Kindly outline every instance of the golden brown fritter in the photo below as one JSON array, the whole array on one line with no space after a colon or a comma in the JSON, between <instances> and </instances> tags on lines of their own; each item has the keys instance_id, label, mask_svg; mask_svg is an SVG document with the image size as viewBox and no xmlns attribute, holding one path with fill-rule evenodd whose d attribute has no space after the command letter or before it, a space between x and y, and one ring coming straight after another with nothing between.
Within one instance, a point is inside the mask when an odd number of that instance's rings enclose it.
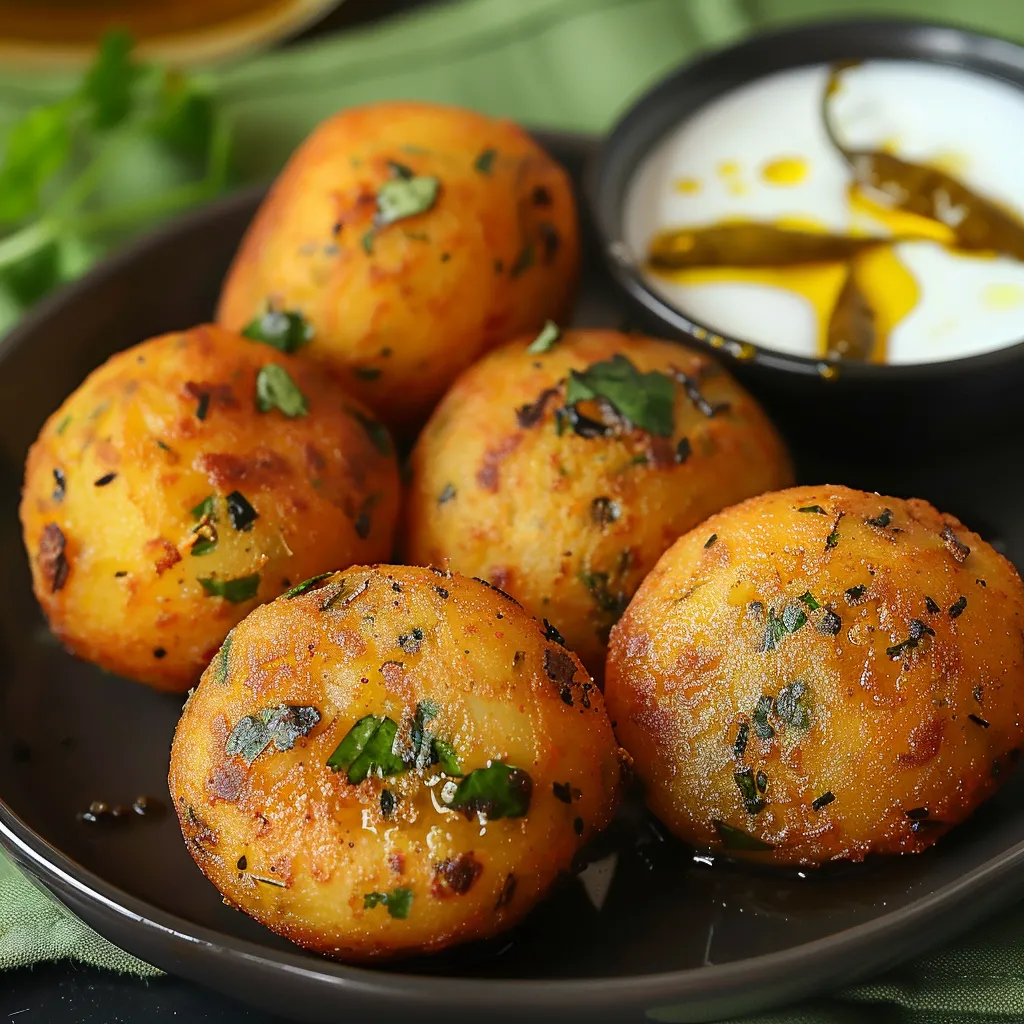
<instances>
[{"instance_id":1,"label":"golden brown fritter","mask_svg":"<svg viewBox=\"0 0 1024 1024\"><path fill-rule=\"evenodd\" d=\"M790 463L781 440L755 401L713 361L673 343L608 330L569 330L542 352L529 350L534 337L520 339L489 355L461 376L435 412L415 447L403 534L407 559L418 564L449 564L458 571L485 578L519 598L535 615L555 615L569 644L596 676L602 673L608 632L649 570L672 541L712 513L745 497L792 483ZM597 387L613 399L570 401L583 387Z\"/></svg>"},{"instance_id":2,"label":"golden brown fritter","mask_svg":"<svg viewBox=\"0 0 1024 1024\"><path fill-rule=\"evenodd\" d=\"M646 785L650 808L678 835L698 845L775 862L813 864L833 859L922 850L974 810L1015 763L1022 741L1024 588L1011 564L978 536L923 501L877 496L833 485L768 493L713 516L666 551L613 632L607 667L606 698L618 734Z\"/></svg>"},{"instance_id":3,"label":"golden brown fritter","mask_svg":"<svg viewBox=\"0 0 1024 1024\"><path fill-rule=\"evenodd\" d=\"M54 632L73 652L112 671L165 690L183 692L195 682L231 627L253 607L327 565L389 557L400 495L396 462L386 429L314 367L211 325L150 340L116 355L90 375L45 424L28 457L20 514L36 592Z\"/></svg>"},{"instance_id":4,"label":"golden brown fritter","mask_svg":"<svg viewBox=\"0 0 1024 1024\"><path fill-rule=\"evenodd\" d=\"M337 369L386 423L405 434L420 426L456 375L494 345L568 313L578 273L579 245L574 197L566 173L517 125L458 108L415 102L391 102L346 110L322 123L292 157L253 221L224 285L217 320L239 331L270 307L301 313L314 332L305 354Z\"/></svg>"},{"instance_id":5,"label":"golden brown fritter","mask_svg":"<svg viewBox=\"0 0 1024 1024\"><path fill-rule=\"evenodd\" d=\"M229 901L271 929L302 945L342 959L365 960L427 951L493 935L517 922L543 897L583 843L610 822L619 795L620 758L599 691L553 630L531 618L514 601L480 581L427 569L381 566L355 567L319 578L254 611L234 629L186 706L173 746L169 785L186 841L198 865Z\"/></svg>"}]
</instances>

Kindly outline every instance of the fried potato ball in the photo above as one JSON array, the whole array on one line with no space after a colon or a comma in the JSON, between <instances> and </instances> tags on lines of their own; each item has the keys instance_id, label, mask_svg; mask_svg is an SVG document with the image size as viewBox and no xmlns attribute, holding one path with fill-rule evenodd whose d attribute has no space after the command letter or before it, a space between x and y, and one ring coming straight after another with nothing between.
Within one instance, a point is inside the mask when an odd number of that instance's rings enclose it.
<instances>
[{"instance_id":1,"label":"fried potato ball","mask_svg":"<svg viewBox=\"0 0 1024 1024\"><path fill-rule=\"evenodd\" d=\"M539 337L520 339L489 355L459 378L424 429L413 454L404 533L408 560L421 564L449 564L458 571L485 578L520 599L534 614L546 615L556 608L559 626L592 674L602 674L608 632L649 570L676 538L717 510L749 496L792 483L790 463L781 440L755 401L713 361L672 343L608 330L570 330L557 337L553 327Z\"/></svg>"},{"instance_id":2,"label":"fried potato ball","mask_svg":"<svg viewBox=\"0 0 1024 1024\"><path fill-rule=\"evenodd\" d=\"M259 601L270 599L326 564L390 556L400 487L388 431L320 372L286 355L211 325L152 339L116 355L90 375L45 424L28 457L20 512L35 592L54 632L74 653L109 670L163 690L183 692L195 683L229 630Z\"/></svg>"},{"instance_id":3,"label":"fried potato ball","mask_svg":"<svg viewBox=\"0 0 1024 1024\"><path fill-rule=\"evenodd\" d=\"M765 861L806 864L922 850L971 813L998 785L1018 756L1022 741L1024 588L1013 566L981 538L922 500L877 496L833 485L764 494L712 517L665 552L612 633L605 684L608 709L646 787L649 806L675 834L695 844Z\"/></svg>"},{"instance_id":4,"label":"fried potato ball","mask_svg":"<svg viewBox=\"0 0 1024 1024\"><path fill-rule=\"evenodd\" d=\"M600 693L554 629L533 619L512 599L480 581L427 568L357 567L310 580L236 625L187 704L173 743L169 785L188 847L200 868L232 904L299 945L342 959L365 960L429 951L496 934L520 920L569 866L581 845L610 822L620 793L620 759Z\"/></svg>"},{"instance_id":5,"label":"fried potato ball","mask_svg":"<svg viewBox=\"0 0 1024 1024\"><path fill-rule=\"evenodd\" d=\"M489 348L568 312L578 275L579 243L574 199L567 174L517 125L462 109L417 102L391 102L346 110L321 124L292 157L257 214L224 285L217 320L239 331L270 310L300 314L312 335L306 353L339 370L384 421L404 434L421 425L455 376Z\"/></svg>"}]
</instances>

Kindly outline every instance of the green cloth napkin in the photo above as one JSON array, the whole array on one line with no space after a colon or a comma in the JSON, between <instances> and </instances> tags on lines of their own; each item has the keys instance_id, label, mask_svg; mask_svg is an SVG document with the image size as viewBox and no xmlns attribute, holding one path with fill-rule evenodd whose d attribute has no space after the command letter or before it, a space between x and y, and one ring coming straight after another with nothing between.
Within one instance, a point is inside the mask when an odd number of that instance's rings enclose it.
<instances>
[{"instance_id":1,"label":"green cloth napkin","mask_svg":"<svg viewBox=\"0 0 1024 1024\"><path fill-rule=\"evenodd\" d=\"M601 133L648 85L701 49L725 45L755 30L813 18L874 14L952 21L1024 42L1024 0L712 0L461 0L428 8L375 27L273 53L210 72L216 96L236 130L236 165L242 180L266 179L279 169L287 156L317 122L345 105L389 98L415 97L470 106L539 127ZM1024 908L1014 907L950 947L892 971L877 980L804 1005L747 1019L746 1024L853 1024L871 1016L881 1024L975 1024L982 1021L1024 1022ZM0 857L0 969L67 957L137 975L160 973L106 942L63 910ZM0 130L31 105L66 93L69 83L58 76L36 79L0 73ZM133 170L139 190L166 175L166 169L141 160Z\"/></svg>"}]
</instances>

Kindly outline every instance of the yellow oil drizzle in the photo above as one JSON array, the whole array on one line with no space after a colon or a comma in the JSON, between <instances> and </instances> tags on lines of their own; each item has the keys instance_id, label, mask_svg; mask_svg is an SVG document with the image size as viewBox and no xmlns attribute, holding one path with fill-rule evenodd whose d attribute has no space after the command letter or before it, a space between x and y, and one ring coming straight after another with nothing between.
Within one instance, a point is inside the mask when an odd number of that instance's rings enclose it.
<instances>
[{"instance_id":1,"label":"yellow oil drizzle","mask_svg":"<svg viewBox=\"0 0 1024 1024\"><path fill-rule=\"evenodd\" d=\"M938 221L909 212L880 204L856 186L852 186L848 191L849 208L855 220L849 229L850 235L877 235L879 226L896 237L931 240L943 245L951 245L954 240L954 232L949 226Z\"/></svg>"},{"instance_id":2,"label":"yellow oil drizzle","mask_svg":"<svg viewBox=\"0 0 1024 1024\"><path fill-rule=\"evenodd\" d=\"M983 290L981 296L982 303L987 309L995 311L1005 311L1015 309L1024 305L1024 286L1016 283L993 283L986 286Z\"/></svg>"},{"instance_id":3,"label":"yellow oil drizzle","mask_svg":"<svg viewBox=\"0 0 1024 1024\"><path fill-rule=\"evenodd\" d=\"M675 181L674 186L675 191L682 194L696 194L700 192L702 188L702 184L700 180L692 177L684 177Z\"/></svg>"},{"instance_id":4,"label":"yellow oil drizzle","mask_svg":"<svg viewBox=\"0 0 1024 1024\"><path fill-rule=\"evenodd\" d=\"M842 263L828 263L763 268L709 267L670 271L659 271L659 276L679 285L692 286L712 284L748 284L780 289L796 294L806 300L814 311L819 341L819 351L824 355L829 319L846 277L846 269Z\"/></svg>"},{"instance_id":5,"label":"yellow oil drizzle","mask_svg":"<svg viewBox=\"0 0 1024 1024\"><path fill-rule=\"evenodd\" d=\"M659 272L660 276L678 285L693 286L712 284L747 284L785 290L804 299L814 312L818 342L818 353L825 356L829 323L847 274L846 265L839 262L778 267L752 268L711 267ZM901 320L915 307L920 295L917 282L890 247L878 245L863 253L857 260L856 271L857 284L874 312L877 342L871 361L884 363L888 337Z\"/></svg>"},{"instance_id":6,"label":"yellow oil drizzle","mask_svg":"<svg viewBox=\"0 0 1024 1024\"><path fill-rule=\"evenodd\" d=\"M927 161L927 165L954 177L962 178L970 167L970 159L967 154L956 151L946 151L935 155Z\"/></svg>"},{"instance_id":7,"label":"yellow oil drizzle","mask_svg":"<svg viewBox=\"0 0 1024 1024\"><path fill-rule=\"evenodd\" d=\"M717 166L717 173L724 178L735 177L741 173L741 169L740 164L736 161L731 160L720 162Z\"/></svg>"},{"instance_id":8,"label":"yellow oil drizzle","mask_svg":"<svg viewBox=\"0 0 1024 1024\"><path fill-rule=\"evenodd\" d=\"M786 156L774 159L765 164L761 170L762 179L768 184L778 187L793 187L802 183L807 177L809 170L807 161L799 157Z\"/></svg>"},{"instance_id":9,"label":"yellow oil drizzle","mask_svg":"<svg viewBox=\"0 0 1024 1024\"><path fill-rule=\"evenodd\" d=\"M920 289L916 280L909 270L900 260L893 247L884 245L870 248L861 254L854 263L855 280L875 316L876 343L870 362L882 363L886 361L887 343L892 331L915 307L920 298Z\"/></svg>"}]
</instances>

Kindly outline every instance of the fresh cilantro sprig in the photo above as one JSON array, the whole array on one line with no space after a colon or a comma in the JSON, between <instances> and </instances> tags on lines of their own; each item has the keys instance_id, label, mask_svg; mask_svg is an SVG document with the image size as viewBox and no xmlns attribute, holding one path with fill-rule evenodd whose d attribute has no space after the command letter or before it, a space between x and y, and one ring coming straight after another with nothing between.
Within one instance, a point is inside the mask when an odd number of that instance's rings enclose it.
<instances>
[{"instance_id":1,"label":"fresh cilantro sprig","mask_svg":"<svg viewBox=\"0 0 1024 1024\"><path fill-rule=\"evenodd\" d=\"M30 305L60 283L82 274L116 239L175 212L214 197L228 185L230 134L226 121L215 110L209 81L132 60L132 38L119 30L105 35L95 60L76 90L62 99L33 108L14 123L0 141L0 334ZM149 164L147 179L158 163L161 182L145 189L124 187L124 168Z\"/></svg>"}]
</instances>

